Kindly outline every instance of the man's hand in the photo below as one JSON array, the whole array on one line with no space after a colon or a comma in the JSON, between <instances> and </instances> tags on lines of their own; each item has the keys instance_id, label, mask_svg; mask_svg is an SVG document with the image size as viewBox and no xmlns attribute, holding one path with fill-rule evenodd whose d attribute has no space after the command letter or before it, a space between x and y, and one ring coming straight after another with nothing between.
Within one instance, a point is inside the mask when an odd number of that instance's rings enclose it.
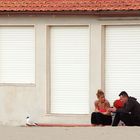
<instances>
[{"instance_id":1,"label":"man's hand","mask_svg":"<svg viewBox=\"0 0 140 140\"><path fill-rule=\"evenodd\" d=\"M116 108L114 106L113 108L109 108L108 111L111 112L115 112L116 110Z\"/></svg>"}]
</instances>

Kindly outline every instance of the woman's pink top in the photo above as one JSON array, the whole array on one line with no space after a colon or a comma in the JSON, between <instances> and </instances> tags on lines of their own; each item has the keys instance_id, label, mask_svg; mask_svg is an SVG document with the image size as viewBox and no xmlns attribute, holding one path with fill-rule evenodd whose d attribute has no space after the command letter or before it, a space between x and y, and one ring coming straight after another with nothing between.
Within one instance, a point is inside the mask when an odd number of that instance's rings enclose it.
<instances>
[{"instance_id":1,"label":"woman's pink top","mask_svg":"<svg viewBox=\"0 0 140 140\"><path fill-rule=\"evenodd\" d=\"M108 101L106 99L105 102L101 104L99 101L97 101L95 102L95 106L98 110L98 111L102 113L107 112L107 108L111 107L110 106Z\"/></svg>"}]
</instances>

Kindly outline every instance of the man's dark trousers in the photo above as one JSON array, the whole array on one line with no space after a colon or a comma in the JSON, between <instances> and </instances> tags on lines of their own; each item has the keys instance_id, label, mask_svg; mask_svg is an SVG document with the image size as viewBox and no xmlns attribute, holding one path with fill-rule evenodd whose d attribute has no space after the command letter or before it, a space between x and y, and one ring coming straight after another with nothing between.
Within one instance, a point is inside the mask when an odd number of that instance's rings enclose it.
<instances>
[{"instance_id":1,"label":"man's dark trousers","mask_svg":"<svg viewBox=\"0 0 140 140\"><path fill-rule=\"evenodd\" d=\"M120 120L124 122L126 126L140 126L140 117L139 116L135 116L131 114L127 113L121 113L117 112L115 115L114 120L112 124L112 126L117 126Z\"/></svg>"}]
</instances>

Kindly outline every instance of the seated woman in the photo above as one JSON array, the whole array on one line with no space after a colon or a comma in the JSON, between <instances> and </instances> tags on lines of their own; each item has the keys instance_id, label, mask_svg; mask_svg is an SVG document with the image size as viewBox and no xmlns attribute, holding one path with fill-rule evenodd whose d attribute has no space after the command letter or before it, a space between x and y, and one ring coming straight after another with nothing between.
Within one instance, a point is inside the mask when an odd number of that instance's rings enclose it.
<instances>
[{"instance_id":1,"label":"seated woman","mask_svg":"<svg viewBox=\"0 0 140 140\"><path fill-rule=\"evenodd\" d=\"M109 107L110 109L110 105L109 103L105 98L104 92L102 90L98 90L96 95L97 95L98 100L96 101L95 102L95 112L92 113L91 118L91 123L94 125L111 125L112 121L111 113L109 112L108 111Z\"/></svg>"}]
</instances>

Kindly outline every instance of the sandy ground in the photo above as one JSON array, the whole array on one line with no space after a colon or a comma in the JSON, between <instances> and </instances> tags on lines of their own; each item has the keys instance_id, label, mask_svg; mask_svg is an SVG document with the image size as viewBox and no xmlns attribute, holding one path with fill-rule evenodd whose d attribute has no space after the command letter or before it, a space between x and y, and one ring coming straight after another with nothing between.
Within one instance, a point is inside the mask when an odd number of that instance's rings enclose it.
<instances>
[{"instance_id":1,"label":"sandy ground","mask_svg":"<svg viewBox=\"0 0 140 140\"><path fill-rule=\"evenodd\" d=\"M96 139L101 140L140 140L140 127L111 127L107 126L103 127L16 127L0 126L0 139L3 140L60 140L98 140Z\"/></svg>"}]
</instances>

